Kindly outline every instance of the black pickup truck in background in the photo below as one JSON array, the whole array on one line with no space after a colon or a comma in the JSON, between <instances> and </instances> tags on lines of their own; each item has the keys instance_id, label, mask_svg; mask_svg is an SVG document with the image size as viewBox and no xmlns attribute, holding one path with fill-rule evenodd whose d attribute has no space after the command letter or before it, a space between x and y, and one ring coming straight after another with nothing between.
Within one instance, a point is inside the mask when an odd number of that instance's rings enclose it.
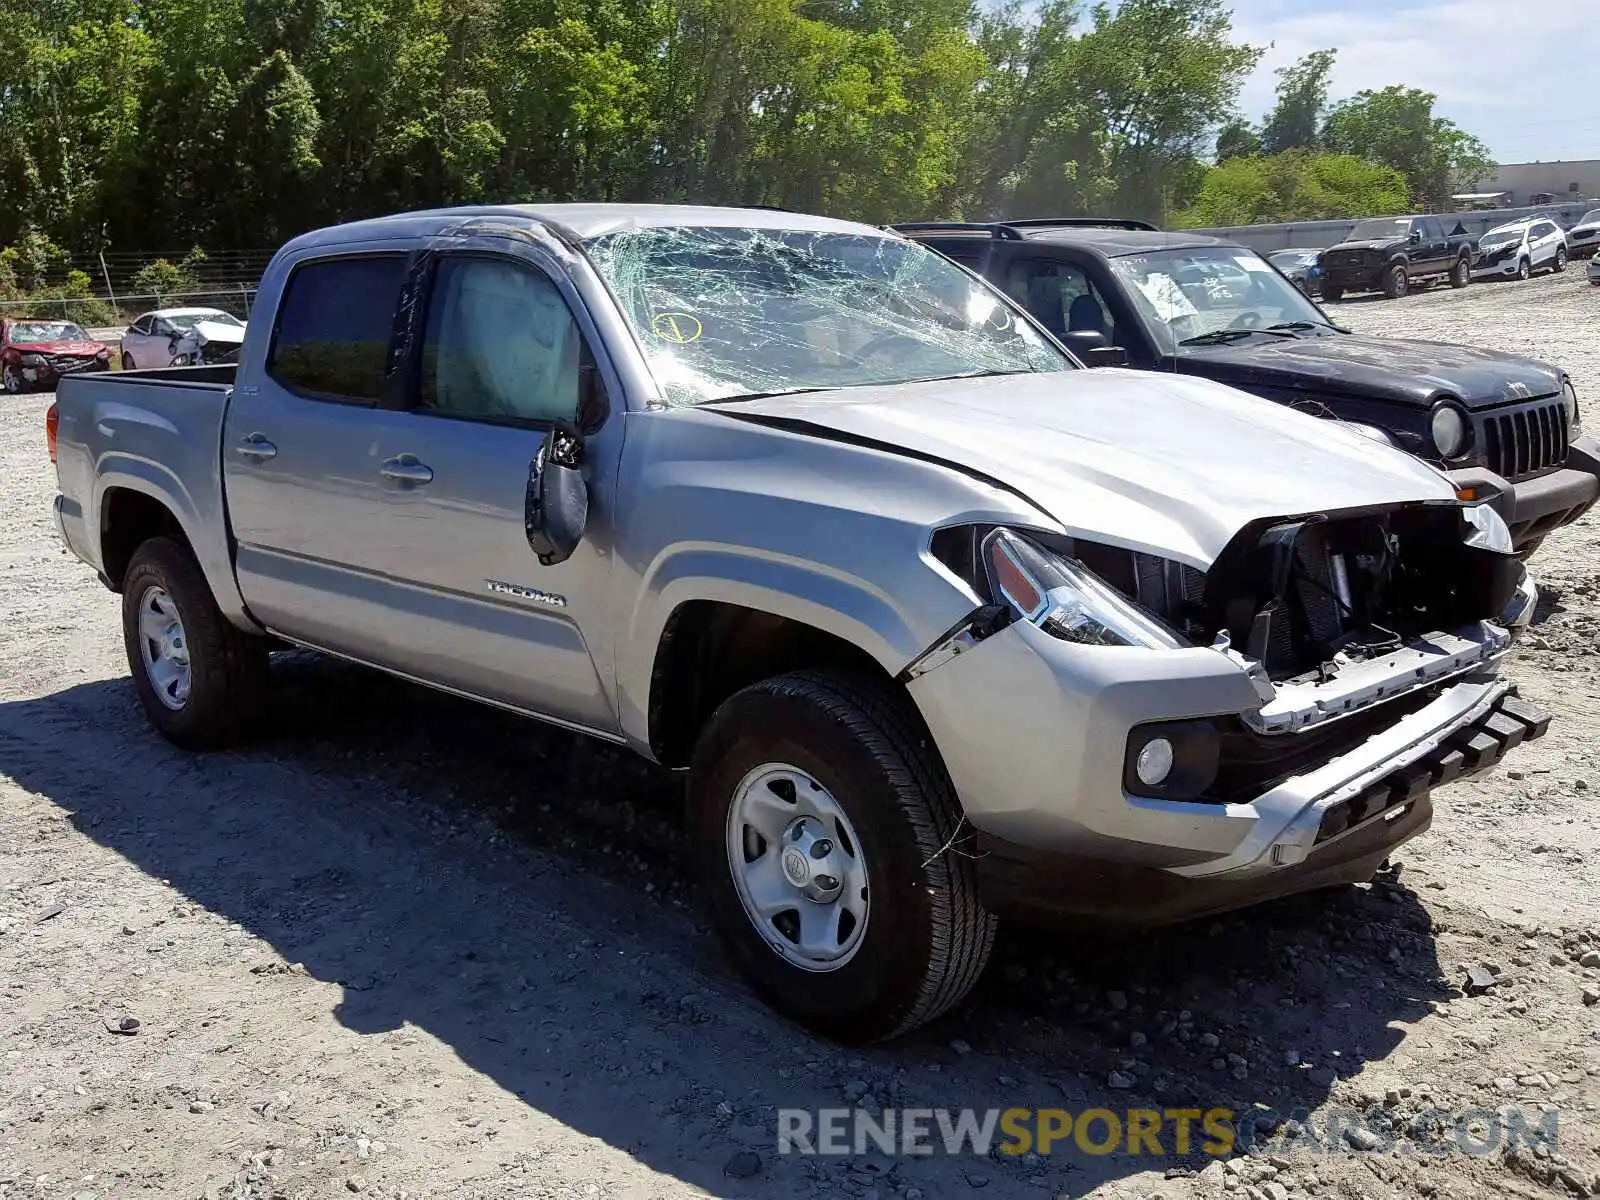
<instances>
[{"instance_id":1,"label":"black pickup truck in background","mask_svg":"<svg viewBox=\"0 0 1600 1200\"><path fill-rule=\"evenodd\" d=\"M1090 367L1115 366L1201 376L1316 415L1343 420L1444 470L1461 490L1491 501L1506 521L1518 552L1526 559L1548 533L1579 518L1600 498L1600 444L1583 432L1577 393L1561 367L1485 348L1358 334L1339 326L1265 257L1245 246L1193 233L1161 231L1142 221L1077 217L976 223L914 221L893 227L996 283Z\"/></svg>"},{"instance_id":2,"label":"black pickup truck in background","mask_svg":"<svg viewBox=\"0 0 1600 1200\"><path fill-rule=\"evenodd\" d=\"M1342 241L1321 252L1322 298L1336 302L1347 292L1381 292L1393 299L1406 294L1413 282L1447 277L1452 287L1460 288L1468 285L1475 256L1472 238L1463 231L1446 233L1440 218L1433 216L1402 216L1364 220L1358 223Z\"/></svg>"}]
</instances>

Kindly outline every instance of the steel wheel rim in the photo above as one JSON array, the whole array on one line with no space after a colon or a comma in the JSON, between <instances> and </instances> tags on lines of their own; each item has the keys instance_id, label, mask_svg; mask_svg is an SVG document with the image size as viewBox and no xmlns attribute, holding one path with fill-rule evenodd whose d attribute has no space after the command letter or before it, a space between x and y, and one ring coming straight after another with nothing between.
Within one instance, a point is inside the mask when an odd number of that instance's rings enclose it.
<instances>
[{"instance_id":1,"label":"steel wheel rim","mask_svg":"<svg viewBox=\"0 0 1600 1200\"><path fill-rule=\"evenodd\" d=\"M6 392L14 394L19 393L21 389L21 377L11 365L7 364L4 368L3 375L3 387Z\"/></svg>"},{"instance_id":2,"label":"steel wheel rim","mask_svg":"<svg viewBox=\"0 0 1600 1200\"><path fill-rule=\"evenodd\" d=\"M189 697L192 683L192 675L187 638L177 606L165 589L153 585L144 591L138 605L137 635L145 673L158 700L171 711L182 711Z\"/></svg>"},{"instance_id":3,"label":"steel wheel rim","mask_svg":"<svg viewBox=\"0 0 1600 1200\"><path fill-rule=\"evenodd\" d=\"M832 794L809 774L787 763L766 763L751 770L736 786L727 817L726 846L729 870L744 913L774 952L801 970L822 973L839 970L852 961L862 946L870 913L867 866L861 843L844 811Z\"/></svg>"}]
</instances>

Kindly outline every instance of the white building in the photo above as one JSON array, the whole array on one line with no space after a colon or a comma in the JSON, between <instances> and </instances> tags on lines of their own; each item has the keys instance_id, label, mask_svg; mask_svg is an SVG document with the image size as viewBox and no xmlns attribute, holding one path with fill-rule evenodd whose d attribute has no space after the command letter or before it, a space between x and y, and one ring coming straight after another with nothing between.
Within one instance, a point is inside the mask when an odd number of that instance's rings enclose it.
<instances>
[{"instance_id":1,"label":"white building","mask_svg":"<svg viewBox=\"0 0 1600 1200\"><path fill-rule=\"evenodd\" d=\"M1499 165L1493 177L1477 179L1460 188L1462 192L1485 193L1506 192L1504 207L1516 207L1539 203L1579 203L1600 198L1600 159L1591 160L1540 162ZM1532 200L1542 194L1548 194L1553 200Z\"/></svg>"}]
</instances>

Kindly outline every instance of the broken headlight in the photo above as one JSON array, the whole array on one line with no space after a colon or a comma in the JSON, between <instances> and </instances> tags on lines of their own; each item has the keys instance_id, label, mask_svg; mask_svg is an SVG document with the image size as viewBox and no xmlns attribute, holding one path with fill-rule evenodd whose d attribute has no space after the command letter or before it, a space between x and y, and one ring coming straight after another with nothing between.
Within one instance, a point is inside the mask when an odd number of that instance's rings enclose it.
<instances>
[{"instance_id":1,"label":"broken headlight","mask_svg":"<svg viewBox=\"0 0 1600 1200\"><path fill-rule=\"evenodd\" d=\"M1463 538L1466 544L1476 549L1507 555L1514 554L1514 543L1509 529L1502 517L1487 503L1463 507L1462 513L1468 527Z\"/></svg>"},{"instance_id":2,"label":"broken headlight","mask_svg":"<svg viewBox=\"0 0 1600 1200\"><path fill-rule=\"evenodd\" d=\"M1018 616L1061 640L1089 645L1112 646L1138 646L1155 649L1177 648L1187 644L1153 617L1139 609L1073 559L1047 549L1011 529L998 528L989 533L982 544L982 560L994 601L1008 604Z\"/></svg>"}]
</instances>

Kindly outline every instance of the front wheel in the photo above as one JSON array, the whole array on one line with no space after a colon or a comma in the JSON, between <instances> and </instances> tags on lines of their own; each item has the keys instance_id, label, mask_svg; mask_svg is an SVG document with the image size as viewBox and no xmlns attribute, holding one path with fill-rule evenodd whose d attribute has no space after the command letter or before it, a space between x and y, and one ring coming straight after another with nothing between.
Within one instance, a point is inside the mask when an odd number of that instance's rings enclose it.
<instances>
[{"instance_id":1,"label":"front wheel","mask_svg":"<svg viewBox=\"0 0 1600 1200\"><path fill-rule=\"evenodd\" d=\"M1383 289L1385 295L1390 299L1403 297L1407 293L1409 285L1409 278L1407 269L1404 265L1396 264L1388 270L1384 278Z\"/></svg>"},{"instance_id":2,"label":"front wheel","mask_svg":"<svg viewBox=\"0 0 1600 1200\"><path fill-rule=\"evenodd\" d=\"M1458 258L1449 277L1450 287L1458 289L1467 287L1470 282L1471 268L1470 262L1466 255Z\"/></svg>"},{"instance_id":3,"label":"front wheel","mask_svg":"<svg viewBox=\"0 0 1600 1200\"><path fill-rule=\"evenodd\" d=\"M760 682L736 694L718 709L696 747L689 788L690 844L712 921L735 962L772 1007L819 1033L853 1043L886 1040L931 1020L961 1001L975 984L989 955L997 922L979 904L971 854L962 844L963 817L944 767L929 749L906 702L879 684L803 671Z\"/></svg>"},{"instance_id":4,"label":"front wheel","mask_svg":"<svg viewBox=\"0 0 1600 1200\"><path fill-rule=\"evenodd\" d=\"M1532 271L1531 262L1528 258L1524 258L1519 261L1516 274L1516 278L1521 281L1528 280L1531 276Z\"/></svg>"},{"instance_id":5,"label":"front wheel","mask_svg":"<svg viewBox=\"0 0 1600 1200\"><path fill-rule=\"evenodd\" d=\"M1563 248L1559 248L1556 253L1552 268L1554 273L1563 273L1566 268L1568 260L1567 251Z\"/></svg>"},{"instance_id":6,"label":"front wheel","mask_svg":"<svg viewBox=\"0 0 1600 1200\"><path fill-rule=\"evenodd\" d=\"M180 747L196 750L221 748L245 739L264 710L268 681L268 658L265 643L233 626L218 609L207 581L187 545L172 538L154 538L136 549L123 582L122 608L126 652L134 684L149 720L164 737Z\"/></svg>"},{"instance_id":7,"label":"front wheel","mask_svg":"<svg viewBox=\"0 0 1600 1200\"><path fill-rule=\"evenodd\" d=\"M26 390L26 384L18 370L11 364L7 363L0 371L0 384L6 393L12 395L18 395Z\"/></svg>"},{"instance_id":8,"label":"front wheel","mask_svg":"<svg viewBox=\"0 0 1600 1200\"><path fill-rule=\"evenodd\" d=\"M1333 303L1341 301L1344 294L1343 286L1324 284L1321 289L1321 297L1323 301Z\"/></svg>"}]
</instances>

